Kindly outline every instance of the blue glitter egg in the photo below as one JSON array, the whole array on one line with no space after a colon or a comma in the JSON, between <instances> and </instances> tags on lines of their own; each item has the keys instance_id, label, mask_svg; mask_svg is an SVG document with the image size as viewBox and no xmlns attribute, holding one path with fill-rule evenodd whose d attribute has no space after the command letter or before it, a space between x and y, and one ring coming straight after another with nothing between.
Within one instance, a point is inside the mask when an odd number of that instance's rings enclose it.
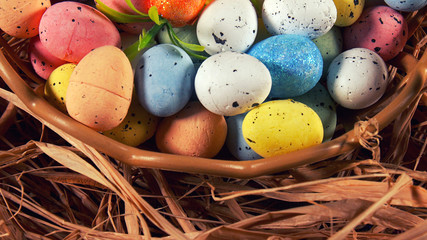
<instances>
[{"instance_id":1,"label":"blue glitter egg","mask_svg":"<svg viewBox=\"0 0 427 240\"><path fill-rule=\"evenodd\" d=\"M254 45L247 53L260 60L269 69L272 79L272 89L268 98L271 99L283 99L302 95L312 89L321 78L323 69L323 60L320 52L316 45L307 37L295 35L277 35L268 38Z\"/></svg>"},{"instance_id":2,"label":"blue glitter egg","mask_svg":"<svg viewBox=\"0 0 427 240\"><path fill-rule=\"evenodd\" d=\"M228 149L233 156L239 160L253 160L263 158L255 152L247 143L243 136L242 128L242 124L245 116L248 112L237 115L231 116L226 118L227 126L227 136L225 144Z\"/></svg>"},{"instance_id":3,"label":"blue glitter egg","mask_svg":"<svg viewBox=\"0 0 427 240\"><path fill-rule=\"evenodd\" d=\"M178 112L186 105L194 91L194 84L195 70L194 65L189 55L183 50L175 45L167 44L159 44L149 49L141 56L135 70L135 86L139 99L141 105L150 113L159 117L168 117Z\"/></svg>"}]
</instances>

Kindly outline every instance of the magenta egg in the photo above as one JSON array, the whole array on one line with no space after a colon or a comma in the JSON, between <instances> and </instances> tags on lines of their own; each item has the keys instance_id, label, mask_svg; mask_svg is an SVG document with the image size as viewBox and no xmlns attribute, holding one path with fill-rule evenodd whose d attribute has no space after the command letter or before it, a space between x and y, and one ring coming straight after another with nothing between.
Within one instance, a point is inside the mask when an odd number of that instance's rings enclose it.
<instances>
[{"instance_id":1,"label":"magenta egg","mask_svg":"<svg viewBox=\"0 0 427 240\"><path fill-rule=\"evenodd\" d=\"M345 49L358 48L366 48L376 52L386 61L387 61L393 58L402 51L407 41L408 27L404 17L398 12L387 6L375 6L377 7L372 7L365 10L357 21L351 26L344 28L343 35Z\"/></svg>"}]
</instances>

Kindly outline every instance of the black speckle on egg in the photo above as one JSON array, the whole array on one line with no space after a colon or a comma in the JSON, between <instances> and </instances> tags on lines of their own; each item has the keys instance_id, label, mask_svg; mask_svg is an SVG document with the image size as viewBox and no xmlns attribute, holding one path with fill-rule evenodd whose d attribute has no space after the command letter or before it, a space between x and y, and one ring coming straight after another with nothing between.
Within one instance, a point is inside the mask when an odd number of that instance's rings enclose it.
<instances>
[{"instance_id":1,"label":"black speckle on egg","mask_svg":"<svg viewBox=\"0 0 427 240\"><path fill-rule=\"evenodd\" d=\"M142 122L141 121L137 121L137 124L142 124Z\"/></svg>"},{"instance_id":2,"label":"black speckle on egg","mask_svg":"<svg viewBox=\"0 0 427 240\"><path fill-rule=\"evenodd\" d=\"M75 19L72 19L72 22L75 22Z\"/></svg>"},{"instance_id":3,"label":"black speckle on egg","mask_svg":"<svg viewBox=\"0 0 427 240\"><path fill-rule=\"evenodd\" d=\"M376 39L371 39L371 42L375 43L376 41Z\"/></svg>"},{"instance_id":4,"label":"black speckle on egg","mask_svg":"<svg viewBox=\"0 0 427 240\"><path fill-rule=\"evenodd\" d=\"M379 62L373 61L372 61L376 66L378 63Z\"/></svg>"},{"instance_id":5,"label":"black speckle on egg","mask_svg":"<svg viewBox=\"0 0 427 240\"><path fill-rule=\"evenodd\" d=\"M246 138L249 142L253 143L257 143L256 142L249 138Z\"/></svg>"},{"instance_id":6,"label":"black speckle on egg","mask_svg":"<svg viewBox=\"0 0 427 240\"><path fill-rule=\"evenodd\" d=\"M376 47L373 49L377 52L378 52L382 49L380 47Z\"/></svg>"},{"instance_id":7,"label":"black speckle on egg","mask_svg":"<svg viewBox=\"0 0 427 240\"><path fill-rule=\"evenodd\" d=\"M237 101L236 101L232 103L232 105L234 108L239 107L239 105Z\"/></svg>"}]
</instances>

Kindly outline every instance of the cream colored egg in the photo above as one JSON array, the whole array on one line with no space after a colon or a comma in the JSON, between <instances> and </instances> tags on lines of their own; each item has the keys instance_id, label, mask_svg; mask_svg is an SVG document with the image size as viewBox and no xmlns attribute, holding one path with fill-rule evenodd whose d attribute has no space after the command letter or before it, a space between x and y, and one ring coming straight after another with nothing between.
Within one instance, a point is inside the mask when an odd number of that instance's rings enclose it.
<instances>
[{"instance_id":1,"label":"cream colored egg","mask_svg":"<svg viewBox=\"0 0 427 240\"><path fill-rule=\"evenodd\" d=\"M313 146L321 143L323 138L323 128L321 120L317 114L310 108L306 105L296 101L288 99L289 100L278 100L266 102L248 112L243 121L242 128L243 135L249 146L257 153L263 157L269 157L279 155Z\"/></svg>"},{"instance_id":2,"label":"cream colored egg","mask_svg":"<svg viewBox=\"0 0 427 240\"><path fill-rule=\"evenodd\" d=\"M45 85L44 92L45 97L50 103L63 112L66 112L66 108L65 101L66 94L69 83L69 79L77 64L69 63L66 64L62 65L57 68L52 72L47 81Z\"/></svg>"},{"instance_id":3,"label":"cream colored egg","mask_svg":"<svg viewBox=\"0 0 427 240\"><path fill-rule=\"evenodd\" d=\"M0 0L0 27L3 31L12 36L19 38L30 38L36 36L38 33L40 20L47 8L51 6L51 2L48 0Z\"/></svg>"}]
</instances>

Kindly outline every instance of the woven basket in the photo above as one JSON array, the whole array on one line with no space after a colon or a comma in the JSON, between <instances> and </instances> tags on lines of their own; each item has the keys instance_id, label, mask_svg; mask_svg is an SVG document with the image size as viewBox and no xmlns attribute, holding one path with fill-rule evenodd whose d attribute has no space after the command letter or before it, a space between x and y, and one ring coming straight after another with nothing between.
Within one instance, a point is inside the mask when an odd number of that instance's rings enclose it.
<instances>
[{"instance_id":1,"label":"woven basket","mask_svg":"<svg viewBox=\"0 0 427 240\"><path fill-rule=\"evenodd\" d=\"M420 138L419 132L400 136L398 127L407 126L415 119L423 128L425 122L424 107L426 103L425 88L427 69L425 21L427 7L406 16L408 23L410 37L403 52L388 62L392 80L384 97L370 108L351 113L359 120L352 130L345 132L341 127L336 131L334 139L316 146L283 155L250 161L236 161L225 154L219 154L223 159L210 159L167 154L128 146L111 139L79 123L50 105L40 94L44 81L38 78L29 67L25 51L26 41L18 40L2 34L0 55L1 97L7 101L2 103L4 111L0 119L0 134L11 147L0 155L2 174L5 184L1 211L5 219L0 223L6 238L22 237L38 239L84 238L93 239L136 239L140 236L166 238L232 239L301 238L325 238L330 236L334 239L351 238L350 231L357 238L384 239L396 236L400 239L412 239L410 234L419 234L426 225L421 216L425 216L427 201L424 188L406 189L413 182L427 181L426 173L404 168L408 149L415 149L410 140L414 138L424 142L416 165L425 160L422 155L425 148L425 127ZM30 158L34 159L31 172L40 168L41 174L36 175L36 179L42 178L50 183L48 189L60 189L59 184L68 190L60 190L52 196L58 203L38 204L46 195L28 187L35 184L26 182L32 180L18 177L27 172ZM34 141L23 143L15 138L6 138L17 121L23 121L26 126L39 122L59 135L44 141L44 132L28 133ZM108 213L113 212L119 216L104 216L104 223L91 223L84 214L78 215L79 210L74 206L98 208L99 215L108 207ZM382 196L362 198L358 195L345 197L345 193L337 193L340 187L359 183L367 190L366 195L381 191ZM378 212L386 203L400 206L394 214L408 219L385 224L379 222L387 220L384 216L378 217ZM302 193L316 192L314 187L326 187L329 183L331 187L321 193L341 195L336 198L320 197L316 198L304 197ZM163 200L146 202L142 196L151 194L140 186L159 185L154 195ZM422 197L420 202L413 198L398 197L397 204L391 199L402 190L414 191ZM197 212L194 208L211 204L213 209L205 218L195 215L191 218L188 212ZM110 192L101 199L99 193L77 195L74 183L87 186L89 192ZM52 163L45 158L57 160L66 170L45 171ZM182 203L177 199L197 193L200 201L186 201ZM346 206L354 212L342 216L332 211ZM327 212L308 207L318 205L319 201L329 208ZM308 219L298 221L294 217L308 215L319 220ZM299 203L282 207L277 204L282 201ZM78 204L71 201L83 197L89 202ZM119 210L114 211L104 204L113 202ZM134 187L141 174L150 175ZM57 208L49 212L48 204L53 204ZM158 212L164 208L169 208L163 215ZM368 178L374 181L358 181L362 178ZM413 221L409 225L408 218L410 213ZM62 173L62 179L53 173ZM414 119L415 113L422 115ZM223 207L215 210L217 204ZM334 223L334 218L342 219ZM266 199L274 201L267 204Z\"/></svg>"}]
</instances>

